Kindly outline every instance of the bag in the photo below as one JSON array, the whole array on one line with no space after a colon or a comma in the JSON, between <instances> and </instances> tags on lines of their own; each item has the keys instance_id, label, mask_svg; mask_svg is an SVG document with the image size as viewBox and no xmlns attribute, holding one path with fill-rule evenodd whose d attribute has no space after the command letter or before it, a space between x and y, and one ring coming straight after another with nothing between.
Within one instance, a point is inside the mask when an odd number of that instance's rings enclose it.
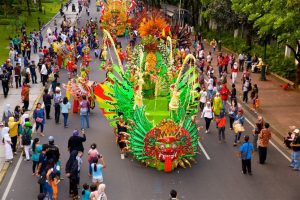
<instances>
[{"instance_id":1,"label":"bag","mask_svg":"<svg viewBox=\"0 0 300 200\"><path fill-rule=\"evenodd\" d=\"M43 122L43 118L37 117L35 121L38 123L42 123Z\"/></svg>"},{"instance_id":2,"label":"bag","mask_svg":"<svg viewBox=\"0 0 300 200\"><path fill-rule=\"evenodd\" d=\"M45 183L46 181L46 177L44 176L40 176L38 179L38 184L40 184L40 185Z\"/></svg>"},{"instance_id":3,"label":"bag","mask_svg":"<svg viewBox=\"0 0 300 200\"><path fill-rule=\"evenodd\" d=\"M233 124L233 128L235 133L244 132L245 130L244 126L240 123L237 121L236 120Z\"/></svg>"},{"instance_id":4,"label":"bag","mask_svg":"<svg viewBox=\"0 0 300 200\"><path fill-rule=\"evenodd\" d=\"M31 138L27 129L24 129L24 134L22 136L22 145L23 145L27 146L31 144Z\"/></svg>"}]
</instances>

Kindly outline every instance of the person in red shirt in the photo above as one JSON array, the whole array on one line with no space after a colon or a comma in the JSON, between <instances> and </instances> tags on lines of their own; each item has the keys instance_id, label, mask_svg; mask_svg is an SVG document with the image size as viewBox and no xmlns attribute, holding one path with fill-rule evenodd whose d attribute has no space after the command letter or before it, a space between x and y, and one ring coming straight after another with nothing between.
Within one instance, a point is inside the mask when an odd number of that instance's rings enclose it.
<instances>
[{"instance_id":1,"label":"person in red shirt","mask_svg":"<svg viewBox=\"0 0 300 200\"><path fill-rule=\"evenodd\" d=\"M220 92L221 97L224 111L226 108L226 103L230 94L230 93L229 89L228 89L226 84L223 84Z\"/></svg>"},{"instance_id":2,"label":"person in red shirt","mask_svg":"<svg viewBox=\"0 0 300 200\"><path fill-rule=\"evenodd\" d=\"M224 58L221 53L218 57L217 62L218 62L219 76L221 78L223 71L224 62Z\"/></svg>"},{"instance_id":3,"label":"person in red shirt","mask_svg":"<svg viewBox=\"0 0 300 200\"><path fill-rule=\"evenodd\" d=\"M44 56L48 54L49 51L48 50L46 46L44 46L43 51Z\"/></svg>"},{"instance_id":4,"label":"person in red shirt","mask_svg":"<svg viewBox=\"0 0 300 200\"><path fill-rule=\"evenodd\" d=\"M228 73L227 72L227 68L229 63L230 58L229 58L228 54L225 54L224 59L223 63L224 61L224 72Z\"/></svg>"},{"instance_id":5,"label":"person in red shirt","mask_svg":"<svg viewBox=\"0 0 300 200\"><path fill-rule=\"evenodd\" d=\"M219 143L223 143L221 142L225 143L225 131L226 121L225 110L223 109L220 114L216 119L216 122L218 130L219 136Z\"/></svg>"}]
</instances>

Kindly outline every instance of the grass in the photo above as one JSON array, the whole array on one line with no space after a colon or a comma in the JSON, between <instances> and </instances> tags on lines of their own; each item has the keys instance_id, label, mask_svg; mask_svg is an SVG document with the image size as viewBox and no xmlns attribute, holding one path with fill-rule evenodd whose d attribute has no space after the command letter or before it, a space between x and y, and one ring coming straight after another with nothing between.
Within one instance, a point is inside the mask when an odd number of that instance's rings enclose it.
<instances>
[{"instance_id":1,"label":"grass","mask_svg":"<svg viewBox=\"0 0 300 200\"><path fill-rule=\"evenodd\" d=\"M43 3L42 4L43 8L43 12L41 13L39 12L34 4L31 5L33 11L31 12L31 16L28 16L27 12L26 10L22 11L20 15L16 16L8 16L7 18L11 24L7 25L0 25L1 34L0 35L0 62L1 64L6 60L8 56L9 46L9 37L13 37L21 34L20 32L20 28L22 24L25 24L27 29L27 33L34 30L34 29L38 30L38 16L43 24L45 24L50 20L52 19L55 14L59 11L61 5L61 1L59 0L50 0Z\"/></svg>"}]
</instances>

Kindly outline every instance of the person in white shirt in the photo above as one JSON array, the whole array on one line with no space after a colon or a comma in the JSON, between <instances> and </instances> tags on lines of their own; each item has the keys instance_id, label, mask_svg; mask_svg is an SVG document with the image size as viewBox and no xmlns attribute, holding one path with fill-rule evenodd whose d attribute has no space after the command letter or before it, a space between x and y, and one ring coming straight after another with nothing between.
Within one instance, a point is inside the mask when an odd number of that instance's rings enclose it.
<instances>
[{"instance_id":1,"label":"person in white shirt","mask_svg":"<svg viewBox=\"0 0 300 200\"><path fill-rule=\"evenodd\" d=\"M41 73L40 71L42 78L43 85L44 87L48 79L48 71L46 65L47 64L43 64L41 69Z\"/></svg>"},{"instance_id":2,"label":"person in white shirt","mask_svg":"<svg viewBox=\"0 0 300 200\"><path fill-rule=\"evenodd\" d=\"M210 65L212 61L212 59L211 52L209 52L208 56L207 54L206 60L208 63L208 65Z\"/></svg>"},{"instance_id":3,"label":"person in white shirt","mask_svg":"<svg viewBox=\"0 0 300 200\"><path fill-rule=\"evenodd\" d=\"M204 117L206 124L206 133L210 132L209 131L210 124L212 119L213 119L214 116L213 111L211 105L211 103L209 102L207 102L206 105L203 110L201 117L202 118Z\"/></svg>"},{"instance_id":4,"label":"person in white shirt","mask_svg":"<svg viewBox=\"0 0 300 200\"><path fill-rule=\"evenodd\" d=\"M210 76L210 77L207 84L208 84L207 88L208 92L207 90L208 95L208 99L212 99L214 86L213 87L213 83L214 81L212 76Z\"/></svg>"},{"instance_id":5,"label":"person in white shirt","mask_svg":"<svg viewBox=\"0 0 300 200\"><path fill-rule=\"evenodd\" d=\"M205 103L207 102L207 97L208 95L205 87L204 86L200 92L200 105L201 113L203 111Z\"/></svg>"},{"instance_id":6,"label":"person in white shirt","mask_svg":"<svg viewBox=\"0 0 300 200\"><path fill-rule=\"evenodd\" d=\"M246 77L246 79L243 85L243 89L242 87L243 93L243 102L247 103L248 101L248 94L250 86L250 81L249 77Z\"/></svg>"}]
</instances>

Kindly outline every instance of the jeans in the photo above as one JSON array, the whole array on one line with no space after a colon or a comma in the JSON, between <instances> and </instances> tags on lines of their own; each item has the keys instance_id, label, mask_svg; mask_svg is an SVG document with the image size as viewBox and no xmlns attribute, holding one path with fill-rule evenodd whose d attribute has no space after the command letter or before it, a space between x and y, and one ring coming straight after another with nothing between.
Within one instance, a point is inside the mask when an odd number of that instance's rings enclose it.
<instances>
[{"instance_id":1,"label":"jeans","mask_svg":"<svg viewBox=\"0 0 300 200\"><path fill-rule=\"evenodd\" d=\"M88 114L84 115L80 115L81 123L81 129L84 129L84 123L85 125L84 121L86 121L86 127L89 128L89 118Z\"/></svg>"},{"instance_id":2,"label":"jeans","mask_svg":"<svg viewBox=\"0 0 300 200\"><path fill-rule=\"evenodd\" d=\"M263 147L259 146L258 148L259 154L259 162L260 164L264 164L266 160L267 156L267 147Z\"/></svg>"},{"instance_id":3,"label":"jeans","mask_svg":"<svg viewBox=\"0 0 300 200\"><path fill-rule=\"evenodd\" d=\"M23 104L23 109L26 111L28 111L29 104L29 100L27 101L28 100L24 100L23 102L24 106Z\"/></svg>"},{"instance_id":4,"label":"jeans","mask_svg":"<svg viewBox=\"0 0 300 200\"><path fill-rule=\"evenodd\" d=\"M208 95L208 99L212 99L213 94L213 90L207 90Z\"/></svg>"},{"instance_id":5,"label":"jeans","mask_svg":"<svg viewBox=\"0 0 300 200\"><path fill-rule=\"evenodd\" d=\"M60 113L60 105L59 104L55 104L54 108L55 106L55 122L58 123L59 123Z\"/></svg>"},{"instance_id":6,"label":"jeans","mask_svg":"<svg viewBox=\"0 0 300 200\"><path fill-rule=\"evenodd\" d=\"M222 100L222 102L223 108L221 108L225 111L226 110L226 106L227 100Z\"/></svg>"},{"instance_id":7,"label":"jeans","mask_svg":"<svg viewBox=\"0 0 300 200\"><path fill-rule=\"evenodd\" d=\"M218 129L219 137L220 142L221 140L225 140L225 127L222 127Z\"/></svg>"},{"instance_id":8,"label":"jeans","mask_svg":"<svg viewBox=\"0 0 300 200\"><path fill-rule=\"evenodd\" d=\"M235 134L235 138L234 143L237 143L240 139L242 132L237 133Z\"/></svg>"},{"instance_id":9,"label":"jeans","mask_svg":"<svg viewBox=\"0 0 300 200\"><path fill-rule=\"evenodd\" d=\"M44 125L45 124L41 123L36 122L36 130L37 132L40 126L41 128L41 133L45 132L44 131Z\"/></svg>"},{"instance_id":10,"label":"jeans","mask_svg":"<svg viewBox=\"0 0 300 200\"><path fill-rule=\"evenodd\" d=\"M291 161L291 165L289 165L295 169L298 169L299 171L300 167L300 151L294 151L292 152Z\"/></svg>"},{"instance_id":11,"label":"jeans","mask_svg":"<svg viewBox=\"0 0 300 200\"><path fill-rule=\"evenodd\" d=\"M251 171L251 159L249 159L243 160L242 158L242 170L245 175L247 172L247 170L249 174L253 173Z\"/></svg>"},{"instance_id":12,"label":"jeans","mask_svg":"<svg viewBox=\"0 0 300 200\"><path fill-rule=\"evenodd\" d=\"M68 117L68 113L62 113L62 114L64 118L64 127L68 126L67 125Z\"/></svg>"},{"instance_id":13,"label":"jeans","mask_svg":"<svg viewBox=\"0 0 300 200\"><path fill-rule=\"evenodd\" d=\"M31 73L32 84L33 83L37 83L37 77L36 73Z\"/></svg>"},{"instance_id":14,"label":"jeans","mask_svg":"<svg viewBox=\"0 0 300 200\"><path fill-rule=\"evenodd\" d=\"M53 192L51 185L47 182L46 181L43 185L43 191L46 195L48 192L49 196L49 199L52 200Z\"/></svg>"},{"instance_id":15,"label":"jeans","mask_svg":"<svg viewBox=\"0 0 300 200\"><path fill-rule=\"evenodd\" d=\"M212 118L206 118L205 116L206 127L206 131L210 130L209 129Z\"/></svg>"},{"instance_id":16,"label":"jeans","mask_svg":"<svg viewBox=\"0 0 300 200\"><path fill-rule=\"evenodd\" d=\"M26 160L30 160L30 151L31 145L24 145L24 149L26 158Z\"/></svg>"}]
</instances>

